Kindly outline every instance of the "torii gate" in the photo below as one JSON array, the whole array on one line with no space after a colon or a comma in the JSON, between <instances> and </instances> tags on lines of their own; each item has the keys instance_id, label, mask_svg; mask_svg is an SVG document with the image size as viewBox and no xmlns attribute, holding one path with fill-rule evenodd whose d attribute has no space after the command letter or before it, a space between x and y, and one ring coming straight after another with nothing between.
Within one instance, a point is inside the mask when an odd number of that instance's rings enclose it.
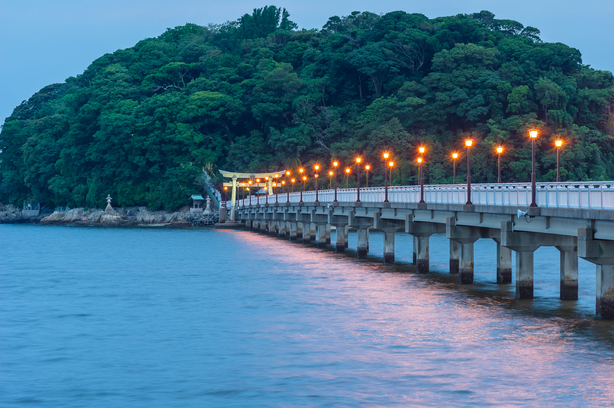
<instances>
[{"instance_id":1,"label":"torii gate","mask_svg":"<svg viewBox=\"0 0 614 408\"><path fill-rule=\"evenodd\" d=\"M267 187L269 196L273 194L273 183L275 178L279 178L284 175L286 170L276 171L278 172L252 173L242 173L219 170L220 174L225 178L230 178L232 183L224 183L224 186L231 186L232 188L230 222L235 221L235 212L237 188L237 183L239 179L244 179L253 180L259 178L267 181L263 183L253 183L252 186L259 187Z\"/></svg>"}]
</instances>

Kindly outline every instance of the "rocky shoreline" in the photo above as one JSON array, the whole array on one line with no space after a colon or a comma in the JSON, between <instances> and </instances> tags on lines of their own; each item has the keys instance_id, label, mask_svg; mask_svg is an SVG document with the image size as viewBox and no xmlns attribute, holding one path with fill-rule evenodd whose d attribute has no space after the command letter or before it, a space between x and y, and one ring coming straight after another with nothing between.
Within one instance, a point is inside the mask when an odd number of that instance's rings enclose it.
<instances>
[{"instance_id":1,"label":"rocky shoreline","mask_svg":"<svg viewBox=\"0 0 614 408\"><path fill-rule=\"evenodd\" d=\"M59 211L43 213L37 216L25 217L21 211L11 206L6 206L0 212L0 224L28 223L46 225L73 225L119 227L167 227L176 228L212 226L219 221L219 214L215 213L210 214L192 213L188 210L174 212L166 211L150 211L145 207L121 208L110 210L77 208L66 211Z\"/></svg>"}]
</instances>

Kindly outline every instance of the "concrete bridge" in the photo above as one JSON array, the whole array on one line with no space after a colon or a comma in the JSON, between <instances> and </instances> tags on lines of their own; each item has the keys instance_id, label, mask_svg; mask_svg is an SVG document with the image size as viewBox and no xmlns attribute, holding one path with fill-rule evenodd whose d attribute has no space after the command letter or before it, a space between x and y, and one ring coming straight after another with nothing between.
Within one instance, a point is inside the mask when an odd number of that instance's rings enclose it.
<instances>
[{"instance_id":1,"label":"concrete bridge","mask_svg":"<svg viewBox=\"0 0 614 408\"><path fill-rule=\"evenodd\" d=\"M342 253L347 247L348 228L356 229L358 238L357 247L358 257L365 257L369 251L369 231L374 229L384 232L384 263L395 262L395 234L400 231L414 236L414 260L418 273L427 273L429 269L429 237L435 233L445 233L450 242L450 273L459 275L459 284L473 284L474 244L478 239L493 239L497 244L497 283L508 284L512 282L512 251L516 251L516 298L533 299L534 251L541 246L555 246L560 252L560 298L566 300L578 300L578 257L596 264L596 313L606 319L614 319L614 182L537 183L537 207L528 207L531 201L531 184L472 184L472 204L467 205L466 185L433 185L424 187L424 203L420 203L420 186L389 187L389 202L384 202L384 187L360 189L361 201L357 201L357 189L338 189L336 197L333 189L318 192L310 191L301 194L281 192L249 200L237 200L230 210L249 228L292 240L300 239L307 243L314 242L320 247L330 244L330 233L333 226L336 230L336 250Z\"/></svg>"}]
</instances>

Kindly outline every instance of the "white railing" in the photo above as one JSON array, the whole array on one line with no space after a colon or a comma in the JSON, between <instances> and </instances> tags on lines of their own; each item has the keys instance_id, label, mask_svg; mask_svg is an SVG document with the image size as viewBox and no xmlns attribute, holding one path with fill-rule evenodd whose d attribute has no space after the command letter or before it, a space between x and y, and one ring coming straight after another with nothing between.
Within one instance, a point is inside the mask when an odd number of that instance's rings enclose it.
<instances>
[{"instance_id":1,"label":"white railing","mask_svg":"<svg viewBox=\"0 0 614 408\"><path fill-rule=\"evenodd\" d=\"M537 183L537 191L536 200L539 207L562 208L599 209L614 210L614 181L601 182ZM508 184L472 184L471 195L471 202L476 205L496 205L526 207L531 204L531 183L510 183ZM465 204L467 200L467 192L466 185L424 185L424 198L426 203L453 204ZM393 203L417 203L420 199L420 186L415 186L388 187L388 200ZM384 187L361 188L360 197L362 202L383 202L385 195ZM357 197L357 191L354 187L349 189L338 189L336 199L340 202L355 202ZM276 201L276 194L266 196L252 196L251 201L252 205L269 203L273 205ZM334 201L334 190L328 189L318 191L318 198L320 202L326 203ZM302 195L304 202L315 202L315 191L305 191ZM300 192L289 193L289 200L292 204L300 202ZM278 203L286 203L288 199L287 193L280 191L277 198ZM250 199L237 200L237 206L250 205Z\"/></svg>"}]
</instances>

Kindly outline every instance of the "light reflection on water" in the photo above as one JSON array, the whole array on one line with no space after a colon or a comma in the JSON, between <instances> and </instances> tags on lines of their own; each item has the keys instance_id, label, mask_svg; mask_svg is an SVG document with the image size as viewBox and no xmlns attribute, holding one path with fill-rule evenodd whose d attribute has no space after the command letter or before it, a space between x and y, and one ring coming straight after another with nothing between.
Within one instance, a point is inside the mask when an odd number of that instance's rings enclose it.
<instances>
[{"instance_id":1,"label":"light reflection on water","mask_svg":"<svg viewBox=\"0 0 614 408\"><path fill-rule=\"evenodd\" d=\"M365 261L353 259L355 253L337 254L245 231L108 229L0 225L0 406L32 404L43 406L249 406L396 405L400 406L535 405L604 406L614 401L614 323L594 319L595 268L590 264L580 262L580 301L558 301L558 250L542 247L536 257L536 300L514 300L514 285L495 284L495 243L486 239L476 242L475 284L461 287L447 272L448 242L443 236L431 237L431 275L413 274L411 236L396 234L397 265L381 266L382 234L370 233L370 258ZM355 247L357 237L350 232L350 247Z\"/></svg>"}]
</instances>

